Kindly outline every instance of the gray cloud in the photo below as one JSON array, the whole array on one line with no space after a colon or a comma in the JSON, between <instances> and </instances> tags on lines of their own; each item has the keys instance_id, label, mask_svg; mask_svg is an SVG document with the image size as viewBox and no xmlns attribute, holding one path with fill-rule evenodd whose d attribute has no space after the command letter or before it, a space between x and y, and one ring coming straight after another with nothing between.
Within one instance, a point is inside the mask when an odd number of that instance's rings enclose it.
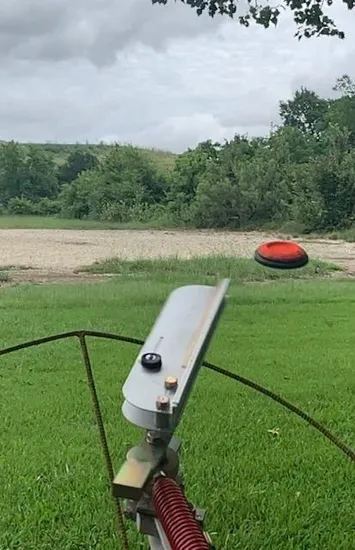
<instances>
[{"instance_id":1,"label":"gray cloud","mask_svg":"<svg viewBox=\"0 0 355 550\"><path fill-rule=\"evenodd\" d=\"M60 2L54 1L44 3L39 0L31 0L31 2L27 2L19 0L6 0L1 3L0 14L1 14L0 25L0 34L15 35L20 41L32 36L42 35L55 31L61 24L65 23L65 11L62 7Z\"/></svg>"},{"instance_id":2,"label":"gray cloud","mask_svg":"<svg viewBox=\"0 0 355 550\"><path fill-rule=\"evenodd\" d=\"M142 44L156 50L164 50L174 38L194 37L215 31L223 20L219 17L212 19L206 16L198 17L191 13L187 15L186 7L179 2L168 6L152 5L150 0L73 0L14 0L7 0L0 6L0 55L3 59L10 54L13 59L36 59L56 62L72 58L87 59L99 67L109 65L115 62L117 52L137 44Z\"/></svg>"},{"instance_id":3,"label":"gray cloud","mask_svg":"<svg viewBox=\"0 0 355 550\"><path fill-rule=\"evenodd\" d=\"M0 139L15 139L23 141L119 141L180 151L204 139L224 140L236 133L259 135L267 133L272 122L278 123L278 101L290 97L296 88L305 85L323 95L330 95L335 79L344 72L354 76L353 62L355 49L351 40L319 39L297 41L293 36L295 28L289 13L277 29L243 28L227 19L198 18L190 8L179 3L162 6L152 6L149 0L37 0L3 0L0 7ZM355 18L355 12L347 12L339 3L332 10L341 26L350 34Z\"/></svg>"}]
</instances>

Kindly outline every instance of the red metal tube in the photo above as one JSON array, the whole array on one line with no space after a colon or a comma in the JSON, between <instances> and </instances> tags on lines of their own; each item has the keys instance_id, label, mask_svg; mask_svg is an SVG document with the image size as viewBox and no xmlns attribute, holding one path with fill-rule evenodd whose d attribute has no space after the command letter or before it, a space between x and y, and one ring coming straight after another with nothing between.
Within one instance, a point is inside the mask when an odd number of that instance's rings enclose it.
<instances>
[{"instance_id":1,"label":"red metal tube","mask_svg":"<svg viewBox=\"0 0 355 550\"><path fill-rule=\"evenodd\" d=\"M180 487L173 479L166 477L158 477L154 484L153 491L153 502L156 510L157 516L161 523L172 550L209 550L209 545L200 527L195 519L192 511Z\"/></svg>"}]
</instances>

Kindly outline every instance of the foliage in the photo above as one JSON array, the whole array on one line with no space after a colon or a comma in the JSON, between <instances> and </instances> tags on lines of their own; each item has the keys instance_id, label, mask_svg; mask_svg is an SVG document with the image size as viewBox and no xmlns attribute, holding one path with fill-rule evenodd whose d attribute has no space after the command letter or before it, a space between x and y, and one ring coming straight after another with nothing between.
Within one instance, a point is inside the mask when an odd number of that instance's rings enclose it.
<instances>
[{"instance_id":1,"label":"foliage","mask_svg":"<svg viewBox=\"0 0 355 550\"><path fill-rule=\"evenodd\" d=\"M10 199L22 195L27 183L27 176L25 168L25 158L23 150L14 142L0 145L0 194L2 204L6 206Z\"/></svg>"},{"instance_id":2,"label":"foliage","mask_svg":"<svg viewBox=\"0 0 355 550\"><path fill-rule=\"evenodd\" d=\"M191 207L196 198L196 194L199 184L203 179L209 167L213 170L218 160L218 156L219 144L213 144L210 140L199 144L194 150L190 149L180 155L177 159L170 180L170 189L167 196L167 202L172 213L175 218L188 222L191 218Z\"/></svg>"},{"instance_id":3,"label":"foliage","mask_svg":"<svg viewBox=\"0 0 355 550\"><path fill-rule=\"evenodd\" d=\"M302 87L300 91L296 91L293 99L285 102L280 101L280 115L285 125L298 128L301 132L316 134L322 129L325 115L328 109L328 103L326 100L322 99L314 92Z\"/></svg>"},{"instance_id":4,"label":"foliage","mask_svg":"<svg viewBox=\"0 0 355 550\"><path fill-rule=\"evenodd\" d=\"M23 146L13 142L0 144L0 210L2 214L59 216L75 220L100 221L107 224L145 224L149 227L178 226L205 228L254 229L266 227L297 227L306 232L337 232L350 229L355 222L355 86L348 75L341 75L333 86L339 97L327 99L304 87L294 93L292 98L280 101L279 108L282 125L274 127L269 136L258 138L237 135L221 144L207 140L177 156L173 165L168 167L159 164L145 151L132 146L116 145L106 148L103 155L101 145L59 149L67 152L67 157L59 166L56 146Z\"/></svg>"},{"instance_id":5,"label":"foliage","mask_svg":"<svg viewBox=\"0 0 355 550\"><path fill-rule=\"evenodd\" d=\"M337 78L336 82L333 88L334 91L339 91L344 95L352 97L355 95L355 85L352 81L349 75L343 74L341 77Z\"/></svg>"},{"instance_id":6,"label":"foliage","mask_svg":"<svg viewBox=\"0 0 355 550\"><path fill-rule=\"evenodd\" d=\"M46 198L41 199L38 203L36 203L24 197L14 197L9 200L7 209L8 213L13 215L30 216L36 215L41 216L51 216L57 214L61 211L61 205L59 201Z\"/></svg>"},{"instance_id":7,"label":"foliage","mask_svg":"<svg viewBox=\"0 0 355 550\"><path fill-rule=\"evenodd\" d=\"M93 218L111 221L124 222L136 217L140 222L139 215L148 208L163 201L165 194L164 179L151 162L138 150L133 147L114 147L98 167L81 173L73 183L64 185L60 197L62 205L62 213L67 216L75 218Z\"/></svg>"},{"instance_id":8,"label":"foliage","mask_svg":"<svg viewBox=\"0 0 355 550\"><path fill-rule=\"evenodd\" d=\"M88 170L92 170L98 167L99 162L97 157L90 152L80 149L75 149L74 151L70 152L64 165L61 166L60 171L59 177L61 182L71 183L73 181L83 172Z\"/></svg>"},{"instance_id":9,"label":"foliage","mask_svg":"<svg viewBox=\"0 0 355 550\"><path fill-rule=\"evenodd\" d=\"M253 22L265 28L278 24L282 11L286 9L291 10L294 21L297 26L297 30L296 35L299 39L303 37L309 38L315 36L336 36L341 39L344 39L345 35L343 31L337 27L333 20L325 13L324 8L333 4L333 0L328 0L325 7L323 0L283 0L282 5L271 6L266 3L257 4L248 0L246 13L239 13L240 0L179 0L195 9L199 16L206 12L212 17L218 14L223 16L227 16L238 21L243 26L248 27ZM341 0L349 10L353 10L355 4L354 0ZM153 4L167 4L169 0L151 0ZM245 9L245 4L240 6Z\"/></svg>"},{"instance_id":10,"label":"foliage","mask_svg":"<svg viewBox=\"0 0 355 550\"><path fill-rule=\"evenodd\" d=\"M33 202L28 199L24 197L12 197L8 202L8 213L16 215L35 215L35 206Z\"/></svg>"},{"instance_id":11,"label":"foliage","mask_svg":"<svg viewBox=\"0 0 355 550\"><path fill-rule=\"evenodd\" d=\"M99 184L99 175L97 171L91 171L89 172L82 172L75 181L70 184L64 184L60 193L59 198L61 205L61 212L64 217L78 219L87 218L90 213L90 207L89 202L91 194L94 193L96 184Z\"/></svg>"},{"instance_id":12,"label":"foliage","mask_svg":"<svg viewBox=\"0 0 355 550\"><path fill-rule=\"evenodd\" d=\"M33 202L37 202L44 198L54 198L58 191L58 184L56 171L56 167L51 157L39 147L33 145L29 146L27 152L18 144L13 142L0 144L0 196L3 204L7 205L10 200L16 197L21 197Z\"/></svg>"}]
</instances>

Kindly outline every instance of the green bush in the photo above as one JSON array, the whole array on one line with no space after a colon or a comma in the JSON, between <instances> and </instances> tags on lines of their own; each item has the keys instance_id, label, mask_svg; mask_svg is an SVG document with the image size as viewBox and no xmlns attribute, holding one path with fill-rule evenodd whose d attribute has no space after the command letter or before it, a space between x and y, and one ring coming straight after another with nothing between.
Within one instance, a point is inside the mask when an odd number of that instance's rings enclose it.
<instances>
[{"instance_id":1,"label":"green bush","mask_svg":"<svg viewBox=\"0 0 355 550\"><path fill-rule=\"evenodd\" d=\"M8 213L15 215L37 215L37 206L30 200L26 198L22 197L15 197L10 199L8 203L8 208L7 206Z\"/></svg>"},{"instance_id":2,"label":"green bush","mask_svg":"<svg viewBox=\"0 0 355 550\"><path fill-rule=\"evenodd\" d=\"M60 212L61 208L60 202L58 199L54 199L44 198L36 205L36 214L40 215L41 216L51 216L56 215Z\"/></svg>"}]
</instances>

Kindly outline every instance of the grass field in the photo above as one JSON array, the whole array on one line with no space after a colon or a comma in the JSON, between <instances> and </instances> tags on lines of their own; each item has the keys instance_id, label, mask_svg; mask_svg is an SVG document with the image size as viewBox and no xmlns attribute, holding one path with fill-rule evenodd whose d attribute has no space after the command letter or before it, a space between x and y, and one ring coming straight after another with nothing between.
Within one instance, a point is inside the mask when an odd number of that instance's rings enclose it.
<instances>
[{"instance_id":1,"label":"grass field","mask_svg":"<svg viewBox=\"0 0 355 550\"><path fill-rule=\"evenodd\" d=\"M354 511L354 465L310 427L266 398L202 368L178 432L183 442L182 459L188 497L208 511L206 523L218 550L352 550L355 546ZM120 545L115 535L113 515L84 373L77 341L64 341L2 357L0 376L1 397L0 484L2 491L0 514L0 550L118 550ZM355 446L354 420L355 376L354 361L355 285L348 281L314 281L282 280L264 285L233 282L227 307L207 358L279 392L332 429L351 446ZM148 333L169 292L177 285L201 281L194 269L186 273L186 268L170 274L149 270L103 283L72 286L21 286L1 290L1 347L51 333L81 328L103 330L144 338ZM123 419L120 409L122 402L121 388L139 349L124 344L90 340L89 345L115 465L117 471L128 448L139 441L141 434ZM129 535L132 550L145 547L130 526ZM268 431L278 428L276 436Z\"/></svg>"},{"instance_id":2,"label":"grass field","mask_svg":"<svg viewBox=\"0 0 355 550\"><path fill-rule=\"evenodd\" d=\"M105 230L110 229L114 230L123 229L135 230L146 229L165 229L164 220L153 220L147 223L135 222L120 223L99 221L95 220L66 219L55 217L8 215L0 215L0 229L61 229L84 230Z\"/></svg>"},{"instance_id":3,"label":"grass field","mask_svg":"<svg viewBox=\"0 0 355 550\"><path fill-rule=\"evenodd\" d=\"M340 267L326 262L310 260L305 268L288 271L266 268L250 259L230 257L215 255L216 256L198 257L186 259L173 257L164 259L157 259L123 260L116 258L94 263L86 267L84 266L80 271L98 274L117 274L122 276L141 275L160 278L165 277L175 278L177 273L188 281L202 273L210 277L229 278L244 282L263 282L277 280L320 278L328 276L337 271L342 272Z\"/></svg>"},{"instance_id":4,"label":"grass field","mask_svg":"<svg viewBox=\"0 0 355 550\"><path fill-rule=\"evenodd\" d=\"M76 150L80 150L89 151L100 159L102 160L112 148L112 145L106 144L79 144L44 143L42 144L37 144L44 150L52 154L55 162L59 165L64 164L69 154ZM150 148L137 148L144 154L161 170L170 169L174 166L177 155L171 152ZM29 144L21 144L26 148ZM118 144L124 146L127 144Z\"/></svg>"},{"instance_id":5,"label":"grass field","mask_svg":"<svg viewBox=\"0 0 355 550\"><path fill-rule=\"evenodd\" d=\"M93 220L68 219L52 216L0 215L0 229L54 229L101 230L108 229L117 230L121 229L132 230L152 229L157 230L173 229L177 227L172 220L167 217L146 222L129 222L123 223ZM288 230L290 228L286 225L279 230L272 228L272 231L281 235L290 235L295 238L304 237L316 239L321 237L324 238L338 240L343 240L347 242L355 242L355 229L353 228L346 230L337 231L326 234L321 234L304 235L300 232ZM261 228L260 230L265 230L268 228Z\"/></svg>"}]
</instances>

